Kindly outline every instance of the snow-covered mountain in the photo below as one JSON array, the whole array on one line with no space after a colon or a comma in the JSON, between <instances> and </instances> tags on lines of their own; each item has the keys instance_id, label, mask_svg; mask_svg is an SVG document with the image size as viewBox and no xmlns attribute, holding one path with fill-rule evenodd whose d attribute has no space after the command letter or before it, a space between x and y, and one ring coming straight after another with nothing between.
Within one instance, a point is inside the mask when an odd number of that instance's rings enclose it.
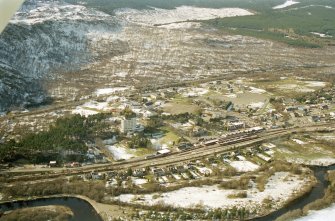
<instances>
[{"instance_id":1,"label":"snow-covered mountain","mask_svg":"<svg viewBox=\"0 0 335 221\"><path fill-rule=\"evenodd\" d=\"M42 101L40 87L36 87L40 79L52 77L52 74L66 71L77 70L83 65L91 62L104 56L113 56L116 51L110 50L110 45L118 43L114 36L121 28L118 21L113 17L107 14L79 5L71 5L59 0L45 0L41 1L33 0L27 0L21 8L15 15L0 37L0 111L6 109L12 105L17 105L24 104L24 101ZM37 99L27 99L37 95ZM17 80L21 84L15 84Z\"/></svg>"}]
</instances>

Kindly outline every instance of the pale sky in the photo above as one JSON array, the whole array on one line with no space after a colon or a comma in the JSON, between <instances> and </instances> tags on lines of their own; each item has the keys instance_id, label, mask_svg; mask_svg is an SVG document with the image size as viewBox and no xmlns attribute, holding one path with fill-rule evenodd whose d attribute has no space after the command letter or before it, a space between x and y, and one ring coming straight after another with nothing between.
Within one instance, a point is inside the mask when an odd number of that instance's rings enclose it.
<instances>
[{"instance_id":1,"label":"pale sky","mask_svg":"<svg viewBox=\"0 0 335 221\"><path fill-rule=\"evenodd\" d=\"M0 0L0 33L1 33L7 24L10 19L20 7L24 0Z\"/></svg>"}]
</instances>

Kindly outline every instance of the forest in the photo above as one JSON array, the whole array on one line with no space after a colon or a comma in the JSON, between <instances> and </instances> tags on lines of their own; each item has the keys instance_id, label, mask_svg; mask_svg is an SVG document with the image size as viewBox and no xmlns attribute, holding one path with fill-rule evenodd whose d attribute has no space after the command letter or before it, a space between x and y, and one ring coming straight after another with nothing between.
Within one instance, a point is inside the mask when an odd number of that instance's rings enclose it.
<instances>
[{"instance_id":1,"label":"forest","mask_svg":"<svg viewBox=\"0 0 335 221\"><path fill-rule=\"evenodd\" d=\"M105 137L112 136L117 131L110 131L108 123L104 120L110 115L106 114L97 114L87 118L79 115L75 115L70 117L58 118L55 123L49 127L49 130L36 133L31 133L26 135L18 141L14 140L13 139L0 145L0 162L3 163L19 162L40 163L47 163L51 160L57 160L58 162L69 161L82 161L85 159L85 155L88 148L86 143L93 143L96 137Z\"/></svg>"}]
</instances>

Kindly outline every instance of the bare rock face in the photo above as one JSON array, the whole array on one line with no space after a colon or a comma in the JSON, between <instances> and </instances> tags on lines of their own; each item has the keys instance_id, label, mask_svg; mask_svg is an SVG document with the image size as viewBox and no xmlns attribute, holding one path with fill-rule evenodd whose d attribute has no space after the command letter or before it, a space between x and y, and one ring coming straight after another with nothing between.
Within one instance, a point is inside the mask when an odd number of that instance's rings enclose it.
<instances>
[{"instance_id":1,"label":"bare rock face","mask_svg":"<svg viewBox=\"0 0 335 221\"><path fill-rule=\"evenodd\" d=\"M38 85L41 79L52 78L58 72L63 72L77 70L83 65L105 56L111 56L122 53L127 49L127 45L119 40L115 40L113 34L119 30L120 26L116 20L111 16L79 5L72 5L59 1L37 1L31 0L25 2L21 9L15 15L0 37L0 111L3 111L12 106L23 106L28 103L43 101L46 96ZM113 45L123 45L114 50L109 48Z\"/></svg>"},{"instance_id":2,"label":"bare rock face","mask_svg":"<svg viewBox=\"0 0 335 221\"><path fill-rule=\"evenodd\" d=\"M17 104L23 107L35 104L39 104L46 101L46 96L43 92L43 88L41 86L38 81L24 76L18 71L9 67L0 67L0 95L1 93L0 102L0 112L5 111Z\"/></svg>"}]
</instances>

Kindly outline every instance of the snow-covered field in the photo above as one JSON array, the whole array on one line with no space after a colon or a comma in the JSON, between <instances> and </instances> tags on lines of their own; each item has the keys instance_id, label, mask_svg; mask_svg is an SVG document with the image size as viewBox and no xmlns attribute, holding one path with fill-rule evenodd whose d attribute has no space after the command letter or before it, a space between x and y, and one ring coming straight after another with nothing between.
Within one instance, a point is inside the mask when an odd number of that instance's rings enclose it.
<instances>
[{"instance_id":1,"label":"snow-covered field","mask_svg":"<svg viewBox=\"0 0 335 221\"><path fill-rule=\"evenodd\" d=\"M298 139L291 139L298 144L303 145L305 144L305 142Z\"/></svg>"},{"instance_id":2,"label":"snow-covered field","mask_svg":"<svg viewBox=\"0 0 335 221\"><path fill-rule=\"evenodd\" d=\"M147 179L143 179L137 178L133 177L135 178L132 178L133 185L134 184L139 186L147 183L148 182Z\"/></svg>"},{"instance_id":3,"label":"snow-covered field","mask_svg":"<svg viewBox=\"0 0 335 221\"><path fill-rule=\"evenodd\" d=\"M206 20L218 18L240 16L252 15L254 14L244 9L238 8L223 8L219 9L201 8L189 6L181 6L171 10L156 8L149 10L124 9L116 11L116 15L127 20L131 22L138 23L146 25L161 25L166 24L186 21L193 20Z\"/></svg>"},{"instance_id":4,"label":"snow-covered field","mask_svg":"<svg viewBox=\"0 0 335 221\"><path fill-rule=\"evenodd\" d=\"M181 23L175 23L164 25L159 26L162 27L169 29L183 29L200 28L201 26L201 24L197 22L185 22Z\"/></svg>"},{"instance_id":5,"label":"snow-covered field","mask_svg":"<svg viewBox=\"0 0 335 221\"><path fill-rule=\"evenodd\" d=\"M182 94L184 95L182 96L187 97L194 97L204 95L208 93L208 89L200 88L194 88L189 91Z\"/></svg>"},{"instance_id":6,"label":"snow-covered field","mask_svg":"<svg viewBox=\"0 0 335 221\"><path fill-rule=\"evenodd\" d=\"M118 92L124 91L130 89L127 87L116 87L114 88L107 88L99 89L96 91L96 95L98 96L103 95L107 95L112 94Z\"/></svg>"},{"instance_id":7,"label":"snow-covered field","mask_svg":"<svg viewBox=\"0 0 335 221\"><path fill-rule=\"evenodd\" d=\"M252 93L261 94L266 93L266 90L258 88L252 87L250 87L250 92Z\"/></svg>"},{"instance_id":8,"label":"snow-covered field","mask_svg":"<svg viewBox=\"0 0 335 221\"><path fill-rule=\"evenodd\" d=\"M134 155L128 152L127 152L126 148L122 147L114 146L106 146L108 149L112 154L115 160L119 160L123 159L127 160L133 157L134 157Z\"/></svg>"},{"instance_id":9,"label":"snow-covered field","mask_svg":"<svg viewBox=\"0 0 335 221\"><path fill-rule=\"evenodd\" d=\"M230 166L234 167L238 172L245 172L254 171L258 169L259 167L259 166L249 161L232 161L230 164Z\"/></svg>"},{"instance_id":10,"label":"snow-covered field","mask_svg":"<svg viewBox=\"0 0 335 221\"><path fill-rule=\"evenodd\" d=\"M335 210L335 205L334 203L331 207L317 211L312 211L308 213L310 214L306 216L295 220L296 221L332 221L334 220Z\"/></svg>"},{"instance_id":11,"label":"snow-covered field","mask_svg":"<svg viewBox=\"0 0 335 221\"><path fill-rule=\"evenodd\" d=\"M102 111L107 111L111 109L111 108L108 103L109 102L102 102L90 101L80 106L78 106L71 112L74 114L79 114L86 117L90 115L94 115L97 114Z\"/></svg>"},{"instance_id":12,"label":"snow-covered field","mask_svg":"<svg viewBox=\"0 0 335 221\"><path fill-rule=\"evenodd\" d=\"M154 205L163 202L168 205L171 205L175 207L190 208L200 204L208 208L230 208L234 206L259 210L262 202L265 198L271 197L273 200L273 207L280 207L294 192L298 191L307 180L301 179L297 176L286 172L278 172L269 178L269 182L265 185L265 189L263 192L259 192L255 185L251 189L247 190L247 198L237 198L235 199L229 198L229 195L236 193L236 190L226 189L222 189L217 186L189 187L184 188L174 191L162 193L160 197L154 197L155 194L138 195L128 194L124 194L114 198L123 202L144 204L147 205ZM285 178L290 177L289 180Z\"/></svg>"},{"instance_id":13,"label":"snow-covered field","mask_svg":"<svg viewBox=\"0 0 335 221\"><path fill-rule=\"evenodd\" d=\"M86 109L83 107L79 106L71 112L73 113L71 114L78 114L82 116L88 117L88 116L97 114L100 112L93 110Z\"/></svg>"},{"instance_id":14,"label":"snow-covered field","mask_svg":"<svg viewBox=\"0 0 335 221\"><path fill-rule=\"evenodd\" d=\"M306 82L308 87L325 87L326 86L326 82L316 81L309 81L307 82Z\"/></svg>"},{"instance_id":15,"label":"snow-covered field","mask_svg":"<svg viewBox=\"0 0 335 221\"><path fill-rule=\"evenodd\" d=\"M278 5L272 8L275 9L280 9L288 7L292 5L300 3L301 2L297 2L292 0L287 0L286 2L280 5Z\"/></svg>"},{"instance_id":16,"label":"snow-covered field","mask_svg":"<svg viewBox=\"0 0 335 221\"><path fill-rule=\"evenodd\" d=\"M308 165L325 166L329 166L335 164L335 158L327 157L312 159L309 160L300 158L298 157L294 157L296 158L286 158L287 161L293 163Z\"/></svg>"},{"instance_id":17,"label":"snow-covered field","mask_svg":"<svg viewBox=\"0 0 335 221\"><path fill-rule=\"evenodd\" d=\"M248 105L249 107L253 109L262 108L264 106L264 102L254 102L256 103L252 103Z\"/></svg>"}]
</instances>

